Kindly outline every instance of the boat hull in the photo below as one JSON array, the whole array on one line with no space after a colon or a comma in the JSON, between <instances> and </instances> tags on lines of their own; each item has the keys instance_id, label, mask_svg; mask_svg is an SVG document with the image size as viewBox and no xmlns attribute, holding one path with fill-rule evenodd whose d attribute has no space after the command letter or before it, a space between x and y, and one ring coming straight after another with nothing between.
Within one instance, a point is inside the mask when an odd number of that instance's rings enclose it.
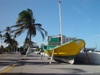
<instances>
[{"instance_id":1,"label":"boat hull","mask_svg":"<svg viewBox=\"0 0 100 75\"><path fill-rule=\"evenodd\" d=\"M51 56L53 52L54 49L54 56L53 54L54 58L53 56L54 60L59 61L67 62L68 63L73 64L74 62L75 55L77 55L80 51L85 45L85 44L84 40L80 39L76 39L78 40L74 40L66 43L60 46L55 46L57 47L51 46L44 46L44 51L47 55Z\"/></svg>"},{"instance_id":2,"label":"boat hull","mask_svg":"<svg viewBox=\"0 0 100 75\"><path fill-rule=\"evenodd\" d=\"M74 60L75 56L73 55L71 56L54 56L53 59L58 62L65 62L71 64L75 63L74 62Z\"/></svg>"},{"instance_id":3,"label":"boat hull","mask_svg":"<svg viewBox=\"0 0 100 75\"><path fill-rule=\"evenodd\" d=\"M64 56L77 55L80 51L85 45L85 42L83 40L80 39L74 40L66 43L62 45L57 47L57 46L53 48L51 47L52 48L46 49L47 47L49 46L44 46L44 51L47 55L51 56L52 54L53 49L54 49L54 56ZM45 47L46 47L46 48L45 48Z\"/></svg>"},{"instance_id":4,"label":"boat hull","mask_svg":"<svg viewBox=\"0 0 100 75\"><path fill-rule=\"evenodd\" d=\"M92 64L96 64L100 65L100 53L98 52L87 52L90 60L91 65ZM81 52L83 53L80 53L75 57L77 62L82 63L88 63L88 59L85 52Z\"/></svg>"}]
</instances>

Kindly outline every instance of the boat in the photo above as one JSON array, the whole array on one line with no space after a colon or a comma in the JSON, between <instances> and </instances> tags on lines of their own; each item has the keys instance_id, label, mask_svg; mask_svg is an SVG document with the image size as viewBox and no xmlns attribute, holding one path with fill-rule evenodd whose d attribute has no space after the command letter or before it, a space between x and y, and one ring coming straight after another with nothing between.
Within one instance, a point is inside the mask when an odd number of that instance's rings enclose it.
<instances>
[{"instance_id":1,"label":"boat","mask_svg":"<svg viewBox=\"0 0 100 75\"><path fill-rule=\"evenodd\" d=\"M52 57L53 57L54 60L59 62L63 62L61 61L66 62L72 64L74 63L75 54L76 56L84 46L85 48L85 41L81 39L78 39L67 42L63 44L62 29L61 14L61 6L60 5L61 1L59 1L59 6L60 20L60 27L61 33L60 38L58 37L50 37L48 41L48 44L49 45L44 46L43 49L46 54ZM58 45L50 45L49 43L52 42L58 43Z\"/></svg>"},{"instance_id":2,"label":"boat","mask_svg":"<svg viewBox=\"0 0 100 75\"><path fill-rule=\"evenodd\" d=\"M62 62L62 61L65 62L72 64L74 63L75 54L76 56L85 45L85 41L81 39L78 39L67 42L65 44L61 45L60 42L59 38L57 37L51 37L50 39L49 37L48 45L45 45L43 48L44 51L47 55L52 56L52 53L54 49L54 53L53 58L55 61ZM57 43L58 41L59 45L49 45L50 42L56 42Z\"/></svg>"},{"instance_id":3,"label":"boat","mask_svg":"<svg viewBox=\"0 0 100 75\"><path fill-rule=\"evenodd\" d=\"M93 64L100 65L100 53L95 50L97 48L86 48L88 56L90 60L90 63ZM88 63L88 60L85 52L84 49L75 57L76 63L78 62L79 64L82 63L83 64Z\"/></svg>"}]
</instances>

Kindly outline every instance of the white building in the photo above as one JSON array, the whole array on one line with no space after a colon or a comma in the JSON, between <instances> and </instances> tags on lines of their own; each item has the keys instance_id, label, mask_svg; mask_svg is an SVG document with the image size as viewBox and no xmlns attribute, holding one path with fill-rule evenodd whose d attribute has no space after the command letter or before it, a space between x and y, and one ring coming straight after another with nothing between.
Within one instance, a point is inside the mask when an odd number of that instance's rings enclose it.
<instances>
[{"instance_id":1,"label":"white building","mask_svg":"<svg viewBox=\"0 0 100 75\"><path fill-rule=\"evenodd\" d=\"M46 44L43 43L41 43L40 47L42 47Z\"/></svg>"},{"instance_id":2,"label":"white building","mask_svg":"<svg viewBox=\"0 0 100 75\"><path fill-rule=\"evenodd\" d=\"M75 40L76 40L76 37L67 37L64 35L62 35L63 41L62 39L63 43L63 44L70 41Z\"/></svg>"},{"instance_id":3,"label":"white building","mask_svg":"<svg viewBox=\"0 0 100 75\"><path fill-rule=\"evenodd\" d=\"M63 44L70 41L75 40L76 40L76 37L67 37L64 35L62 35L62 38ZM49 38L52 37L58 37L60 42L61 40L61 36L59 35L57 36L49 36L47 37L47 41L49 41ZM50 42L49 45L59 45L59 43L55 42ZM48 42L47 43L48 45Z\"/></svg>"}]
</instances>

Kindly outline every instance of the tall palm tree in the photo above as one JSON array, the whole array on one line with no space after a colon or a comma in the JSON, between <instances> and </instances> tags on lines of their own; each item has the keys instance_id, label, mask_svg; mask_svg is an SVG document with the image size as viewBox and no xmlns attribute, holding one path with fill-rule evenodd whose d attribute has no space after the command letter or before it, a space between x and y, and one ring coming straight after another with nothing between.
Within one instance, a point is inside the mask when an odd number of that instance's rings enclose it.
<instances>
[{"instance_id":1,"label":"tall palm tree","mask_svg":"<svg viewBox=\"0 0 100 75\"><path fill-rule=\"evenodd\" d=\"M20 34L27 30L27 34L26 38L29 38L30 39L29 48L31 45L31 39L32 35L34 37L36 34L37 29L39 32L40 30L40 32L42 36L44 41L45 36L46 35L47 37L47 31L43 29L41 24L37 23L35 23L35 17L34 19L32 10L29 9L25 10L19 13L19 17L17 18L16 25L15 25L10 28L15 27L19 28L12 31L10 32L15 32L14 37L16 37L20 35L22 35ZM44 34L45 32L45 35Z\"/></svg>"}]
</instances>

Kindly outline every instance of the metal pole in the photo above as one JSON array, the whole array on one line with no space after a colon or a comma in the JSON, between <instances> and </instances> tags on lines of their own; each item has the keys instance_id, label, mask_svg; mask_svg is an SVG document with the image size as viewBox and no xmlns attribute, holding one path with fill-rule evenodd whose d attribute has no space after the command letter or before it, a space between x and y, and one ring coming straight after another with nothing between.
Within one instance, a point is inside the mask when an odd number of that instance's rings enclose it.
<instances>
[{"instance_id":1,"label":"metal pole","mask_svg":"<svg viewBox=\"0 0 100 75\"><path fill-rule=\"evenodd\" d=\"M62 26L61 15L61 4L60 6L61 1L59 1L59 9L60 21L60 25L61 37L61 45L63 44L62 40L63 42L62 35Z\"/></svg>"}]
</instances>

